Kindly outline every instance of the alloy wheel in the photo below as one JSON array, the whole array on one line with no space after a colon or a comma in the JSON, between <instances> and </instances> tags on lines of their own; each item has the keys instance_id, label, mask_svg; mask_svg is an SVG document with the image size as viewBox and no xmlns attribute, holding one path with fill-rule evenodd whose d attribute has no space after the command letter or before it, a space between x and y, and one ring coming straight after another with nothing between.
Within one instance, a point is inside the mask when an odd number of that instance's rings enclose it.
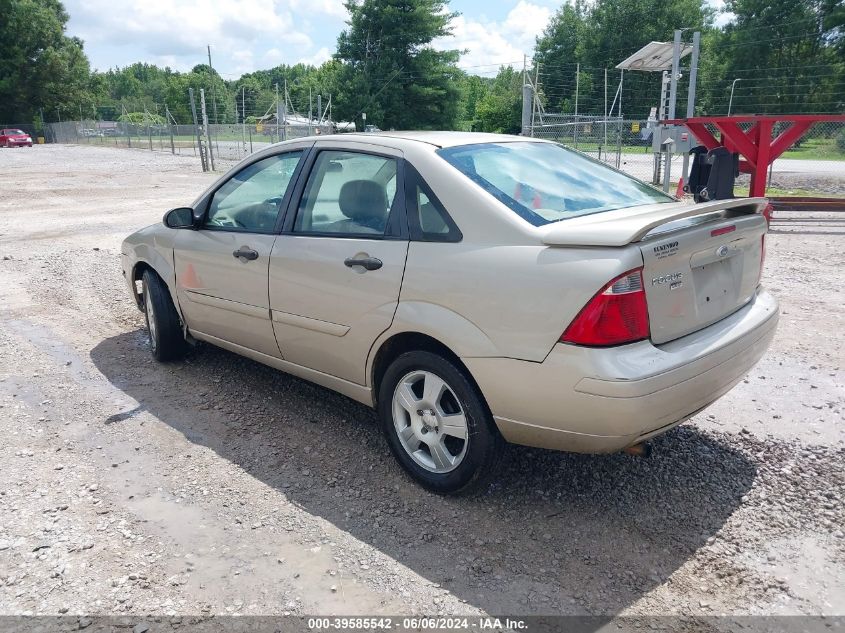
<instances>
[{"instance_id":1,"label":"alloy wheel","mask_svg":"<svg viewBox=\"0 0 845 633\"><path fill-rule=\"evenodd\" d=\"M466 454L469 438L466 414L453 389L440 377L429 371L417 370L408 374L399 381L394 391L392 406L394 427L401 445L408 454L419 466L432 473L447 473L458 467Z\"/></svg>"},{"instance_id":2,"label":"alloy wheel","mask_svg":"<svg viewBox=\"0 0 845 633\"><path fill-rule=\"evenodd\" d=\"M155 311L151 298L145 295L145 311L151 347L154 352L157 347L157 327Z\"/></svg>"}]
</instances>

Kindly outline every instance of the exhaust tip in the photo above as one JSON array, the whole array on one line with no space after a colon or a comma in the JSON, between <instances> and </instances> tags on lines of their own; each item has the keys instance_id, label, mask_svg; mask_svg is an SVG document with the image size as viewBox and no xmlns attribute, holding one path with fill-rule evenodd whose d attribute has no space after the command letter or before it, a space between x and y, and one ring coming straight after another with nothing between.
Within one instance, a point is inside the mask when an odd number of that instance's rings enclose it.
<instances>
[{"instance_id":1,"label":"exhaust tip","mask_svg":"<svg viewBox=\"0 0 845 633\"><path fill-rule=\"evenodd\" d=\"M650 443L642 442L625 448L622 452L628 455L646 458L651 456L652 452L652 446Z\"/></svg>"}]
</instances>

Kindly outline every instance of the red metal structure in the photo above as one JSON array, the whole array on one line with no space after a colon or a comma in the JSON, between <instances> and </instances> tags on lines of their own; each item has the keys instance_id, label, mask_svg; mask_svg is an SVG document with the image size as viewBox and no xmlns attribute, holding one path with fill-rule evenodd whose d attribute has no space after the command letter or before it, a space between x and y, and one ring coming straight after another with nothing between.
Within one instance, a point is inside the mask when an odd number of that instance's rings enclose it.
<instances>
[{"instance_id":1,"label":"red metal structure","mask_svg":"<svg viewBox=\"0 0 845 633\"><path fill-rule=\"evenodd\" d=\"M771 163L803 136L813 124L826 121L845 122L845 115L807 115L767 115L696 117L684 119L665 120L665 124L686 126L699 142L709 150L722 146L733 152L739 153L744 160L740 161L740 171L751 174L749 197L760 197L765 195L766 185L766 173ZM772 133L775 124L780 122L792 124L773 140ZM714 126L719 131L721 139L717 139L708 129L707 124ZM739 126L744 123L750 123L751 127L746 131Z\"/></svg>"}]
</instances>

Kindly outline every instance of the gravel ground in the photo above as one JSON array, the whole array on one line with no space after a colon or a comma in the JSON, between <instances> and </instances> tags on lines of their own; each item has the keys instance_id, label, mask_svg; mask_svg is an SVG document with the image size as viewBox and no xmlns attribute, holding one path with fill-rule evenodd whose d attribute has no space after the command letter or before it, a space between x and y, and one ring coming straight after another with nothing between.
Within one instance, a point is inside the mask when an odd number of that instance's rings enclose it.
<instances>
[{"instance_id":1,"label":"gravel ground","mask_svg":"<svg viewBox=\"0 0 845 633\"><path fill-rule=\"evenodd\" d=\"M50 145L0 152L0 427L0 614L111 614L192 616L214 614L722 614L845 614L843 372L845 329L843 221L778 223L769 239L765 278L782 303L783 317L772 350L739 387L693 420L657 440L652 458L570 455L514 447L496 483L479 499L442 499L408 482L388 453L370 410L331 392L209 346L200 346L182 363L161 366L150 359L140 313L133 306L119 272L119 244L125 235L160 218L163 210L187 203L212 180L189 159L135 150Z\"/></svg>"}]
</instances>

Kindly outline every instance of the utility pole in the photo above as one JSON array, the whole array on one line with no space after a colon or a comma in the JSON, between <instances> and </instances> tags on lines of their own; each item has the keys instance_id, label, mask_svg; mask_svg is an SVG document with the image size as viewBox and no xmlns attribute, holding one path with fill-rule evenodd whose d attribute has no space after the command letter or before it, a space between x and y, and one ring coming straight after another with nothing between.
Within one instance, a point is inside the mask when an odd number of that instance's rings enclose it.
<instances>
[{"instance_id":1,"label":"utility pole","mask_svg":"<svg viewBox=\"0 0 845 633\"><path fill-rule=\"evenodd\" d=\"M527 65L527 55L524 55L523 82L522 107L522 136L533 136L533 133L529 133L529 128L531 124L532 110L532 90L528 74Z\"/></svg>"},{"instance_id":2,"label":"utility pole","mask_svg":"<svg viewBox=\"0 0 845 633\"><path fill-rule=\"evenodd\" d=\"M201 163L204 172L208 172L208 167L205 153L202 141L200 129L198 121L193 88L189 88L189 95L193 120L197 141L197 147L200 155Z\"/></svg>"},{"instance_id":3,"label":"utility pole","mask_svg":"<svg viewBox=\"0 0 845 633\"><path fill-rule=\"evenodd\" d=\"M211 91L211 95L213 104L213 108L214 120L215 124L219 122L217 117L216 100L216 92L214 89L214 85L213 74L214 72L211 59L211 54L210 45L207 46L208 56L208 60Z\"/></svg>"},{"instance_id":4,"label":"utility pole","mask_svg":"<svg viewBox=\"0 0 845 633\"><path fill-rule=\"evenodd\" d=\"M694 116L695 103L700 41L700 32L696 31L693 35L693 46L690 69L688 95L687 103L686 118L690 118ZM683 171L681 177L684 182L687 178L689 163L689 152L685 151L683 157Z\"/></svg>"},{"instance_id":5,"label":"utility pole","mask_svg":"<svg viewBox=\"0 0 845 633\"><path fill-rule=\"evenodd\" d=\"M674 35L672 64L670 82L669 113L669 119L675 119L676 111L677 87L680 63L681 41L682 30L675 30ZM664 192L668 192L670 188L672 149L672 143L664 143L664 150L666 157L666 167L665 165L663 188Z\"/></svg>"},{"instance_id":6,"label":"utility pole","mask_svg":"<svg viewBox=\"0 0 845 633\"><path fill-rule=\"evenodd\" d=\"M313 102L312 95L312 90L309 86L309 106L308 125L308 129L309 137L312 133Z\"/></svg>"}]
</instances>

